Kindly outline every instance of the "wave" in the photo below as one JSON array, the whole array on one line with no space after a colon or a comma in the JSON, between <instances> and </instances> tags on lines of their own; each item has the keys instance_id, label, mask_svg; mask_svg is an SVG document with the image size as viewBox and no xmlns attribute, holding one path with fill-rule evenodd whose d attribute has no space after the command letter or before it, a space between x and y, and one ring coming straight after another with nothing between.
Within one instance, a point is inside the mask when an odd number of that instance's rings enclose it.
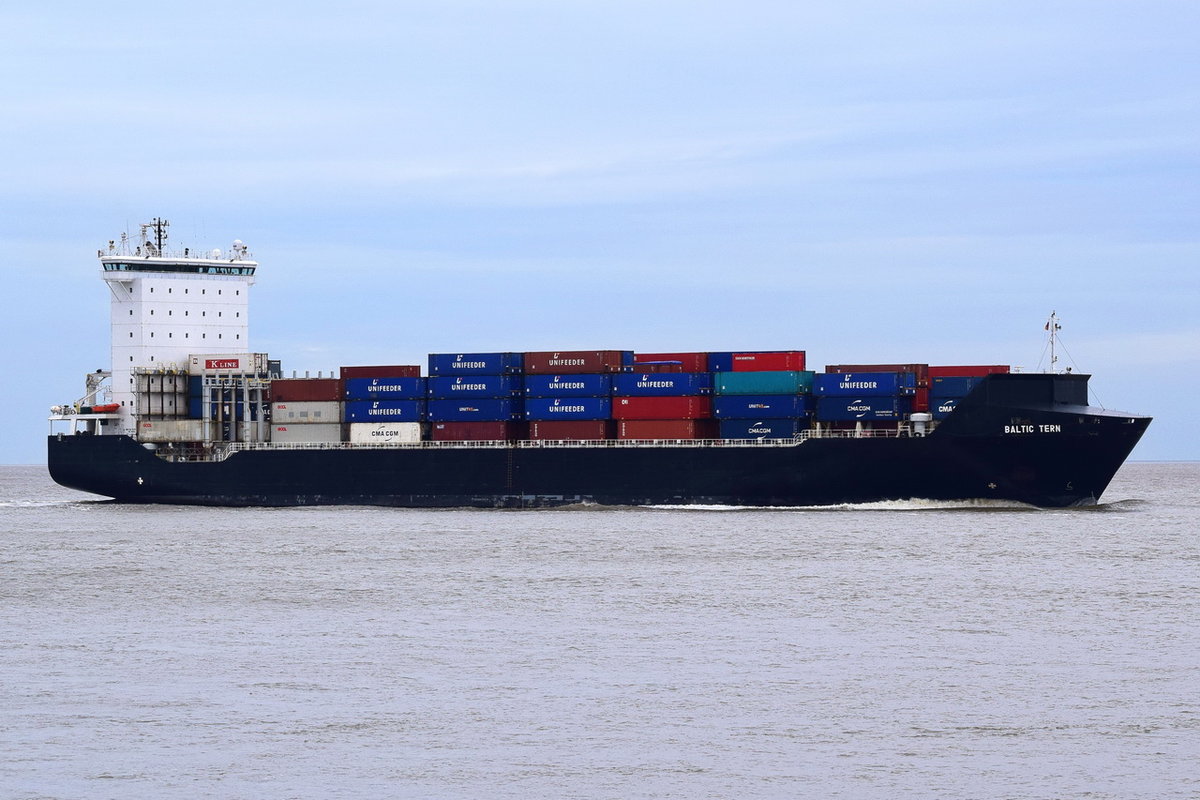
<instances>
[{"instance_id":1,"label":"wave","mask_svg":"<svg viewBox=\"0 0 1200 800\"><path fill-rule=\"evenodd\" d=\"M91 503L106 502L102 500L60 499L54 500L40 500L26 499L24 500L14 500L0 501L0 509L13 508L35 508L79 505Z\"/></svg>"}]
</instances>

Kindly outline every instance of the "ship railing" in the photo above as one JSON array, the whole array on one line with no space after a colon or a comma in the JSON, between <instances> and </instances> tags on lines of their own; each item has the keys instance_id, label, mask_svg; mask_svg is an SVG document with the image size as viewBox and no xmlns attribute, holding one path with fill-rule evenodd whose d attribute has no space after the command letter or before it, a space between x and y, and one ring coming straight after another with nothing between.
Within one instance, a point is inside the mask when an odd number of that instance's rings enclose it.
<instances>
[{"instance_id":1,"label":"ship railing","mask_svg":"<svg viewBox=\"0 0 1200 800\"><path fill-rule=\"evenodd\" d=\"M874 439L905 438L915 435L907 426L892 429L814 429L802 431L792 438L732 439L615 439L593 440L505 440L374 442L365 443L343 442L217 442L206 448L189 450L184 459L203 461L221 461L238 452L267 451L339 450L454 449L498 449L515 448L526 449L697 448L793 448L813 439L845 439L868 438ZM158 455L168 455L160 450Z\"/></svg>"}]
</instances>

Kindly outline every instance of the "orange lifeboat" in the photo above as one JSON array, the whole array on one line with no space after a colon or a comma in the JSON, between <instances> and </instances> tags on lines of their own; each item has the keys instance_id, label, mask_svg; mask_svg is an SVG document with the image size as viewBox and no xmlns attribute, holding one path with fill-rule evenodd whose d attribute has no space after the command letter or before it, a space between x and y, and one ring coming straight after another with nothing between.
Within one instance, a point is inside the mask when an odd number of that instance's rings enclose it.
<instances>
[{"instance_id":1,"label":"orange lifeboat","mask_svg":"<svg viewBox=\"0 0 1200 800\"><path fill-rule=\"evenodd\" d=\"M92 406L93 413L101 414L116 413L120 407L119 403L111 403Z\"/></svg>"}]
</instances>

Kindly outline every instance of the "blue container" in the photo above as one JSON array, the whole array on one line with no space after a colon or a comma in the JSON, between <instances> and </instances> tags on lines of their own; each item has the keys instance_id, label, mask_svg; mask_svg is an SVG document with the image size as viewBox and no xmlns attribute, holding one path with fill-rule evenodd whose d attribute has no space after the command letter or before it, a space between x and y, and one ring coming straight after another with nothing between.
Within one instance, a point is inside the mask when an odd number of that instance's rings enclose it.
<instances>
[{"instance_id":1,"label":"blue container","mask_svg":"<svg viewBox=\"0 0 1200 800\"><path fill-rule=\"evenodd\" d=\"M426 404L424 400L404 399L385 399L383 400L357 400L349 401L344 404L344 419L348 422L420 422L426 419Z\"/></svg>"},{"instance_id":2,"label":"blue container","mask_svg":"<svg viewBox=\"0 0 1200 800\"><path fill-rule=\"evenodd\" d=\"M427 408L428 420L436 422L487 421L508 421L521 418L523 414L523 404L520 400L511 398L452 398L448 399L429 399Z\"/></svg>"},{"instance_id":3,"label":"blue container","mask_svg":"<svg viewBox=\"0 0 1200 800\"><path fill-rule=\"evenodd\" d=\"M862 397L883 397L909 395L915 393L916 379L915 373L866 372L862 373L833 373L816 375L813 384L813 393L822 396L851 398Z\"/></svg>"},{"instance_id":4,"label":"blue container","mask_svg":"<svg viewBox=\"0 0 1200 800\"><path fill-rule=\"evenodd\" d=\"M190 396L188 400L188 416L192 419L202 419L202 398L199 396Z\"/></svg>"},{"instance_id":5,"label":"blue container","mask_svg":"<svg viewBox=\"0 0 1200 800\"><path fill-rule=\"evenodd\" d=\"M202 396L203 390L203 376L195 375L188 377L188 396L191 398L198 398Z\"/></svg>"},{"instance_id":6,"label":"blue container","mask_svg":"<svg viewBox=\"0 0 1200 800\"><path fill-rule=\"evenodd\" d=\"M524 376L525 393L530 398L577 397L608 397L612 392L612 376L608 374L571 374L561 375L536 374Z\"/></svg>"},{"instance_id":7,"label":"blue container","mask_svg":"<svg viewBox=\"0 0 1200 800\"><path fill-rule=\"evenodd\" d=\"M609 419L611 415L611 400L606 397L577 397L575 398L530 398L525 401L525 418L531 421L567 420L594 420Z\"/></svg>"},{"instance_id":8,"label":"blue container","mask_svg":"<svg viewBox=\"0 0 1200 800\"><path fill-rule=\"evenodd\" d=\"M711 372L733 372L733 360L734 352L709 352L708 367Z\"/></svg>"},{"instance_id":9,"label":"blue container","mask_svg":"<svg viewBox=\"0 0 1200 800\"><path fill-rule=\"evenodd\" d=\"M427 389L427 379L420 377L387 377L383 378L344 378L344 397L348 400L405 399L411 400L424 399Z\"/></svg>"},{"instance_id":10,"label":"blue container","mask_svg":"<svg viewBox=\"0 0 1200 800\"><path fill-rule=\"evenodd\" d=\"M958 398L965 397L981 381L981 377L955 376L934 377L930 383L930 398Z\"/></svg>"},{"instance_id":11,"label":"blue container","mask_svg":"<svg viewBox=\"0 0 1200 800\"><path fill-rule=\"evenodd\" d=\"M808 419L763 419L759 420L739 419L727 419L720 422L720 439L790 439L809 427Z\"/></svg>"},{"instance_id":12,"label":"blue container","mask_svg":"<svg viewBox=\"0 0 1200 800\"><path fill-rule=\"evenodd\" d=\"M428 372L430 376L463 375L496 375L521 373L523 366L523 353L452 353L448 354L429 354L428 359Z\"/></svg>"},{"instance_id":13,"label":"blue container","mask_svg":"<svg viewBox=\"0 0 1200 800\"><path fill-rule=\"evenodd\" d=\"M930 411L934 419L940 420L946 418L953 412L957 405L960 398L939 398L930 400Z\"/></svg>"},{"instance_id":14,"label":"blue container","mask_svg":"<svg viewBox=\"0 0 1200 800\"><path fill-rule=\"evenodd\" d=\"M626 373L613 376L613 394L621 396L689 396L711 394L714 379L710 373Z\"/></svg>"},{"instance_id":15,"label":"blue container","mask_svg":"<svg viewBox=\"0 0 1200 800\"><path fill-rule=\"evenodd\" d=\"M815 399L810 395L790 395L720 395L714 398L713 409L713 416L720 419L779 419L804 417L810 415L815 407Z\"/></svg>"},{"instance_id":16,"label":"blue container","mask_svg":"<svg viewBox=\"0 0 1200 800\"><path fill-rule=\"evenodd\" d=\"M808 393L812 388L815 373L808 371L748 371L746 372L721 372L715 376L714 392L719 395L728 394L763 395Z\"/></svg>"},{"instance_id":17,"label":"blue container","mask_svg":"<svg viewBox=\"0 0 1200 800\"><path fill-rule=\"evenodd\" d=\"M818 398L816 416L817 421L834 422L878 421L894 421L903 419L909 412L911 407L911 397L895 397L861 396L852 398L832 396Z\"/></svg>"},{"instance_id":18,"label":"blue container","mask_svg":"<svg viewBox=\"0 0 1200 800\"><path fill-rule=\"evenodd\" d=\"M512 397L520 394L523 386L522 375L481 375L468 376L436 376L428 378L428 397L437 399L470 398L489 398Z\"/></svg>"}]
</instances>

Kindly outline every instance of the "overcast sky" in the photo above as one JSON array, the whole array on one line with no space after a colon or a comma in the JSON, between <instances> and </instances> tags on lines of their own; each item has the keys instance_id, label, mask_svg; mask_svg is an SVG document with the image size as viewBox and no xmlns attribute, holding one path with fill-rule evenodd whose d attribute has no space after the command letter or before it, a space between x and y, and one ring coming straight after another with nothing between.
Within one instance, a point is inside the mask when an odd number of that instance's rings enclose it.
<instances>
[{"instance_id":1,"label":"overcast sky","mask_svg":"<svg viewBox=\"0 0 1200 800\"><path fill-rule=\"evenodd\" d=\"M588 349L682 350L805 349L812 364L876 361L1045 365L1043 323L1053 309L1062 316L1068 365L1093 374L1093 403L1157 416L1135 459L1200 459L1200 279L1197 275L1200 198L1200 3L1188 2L549 2L448 2L439 3L52 3L1 11L0 230L5 245L0 463L43 462L47 407L82 394L82 374L109 364L108 293L98 275L97 247L157 215L171 220L172 245L213 248L242 238L261 263L251 302L251 345L301 372L365 363L420 363L433 351Z\"/></svg>"}]
</instances>

